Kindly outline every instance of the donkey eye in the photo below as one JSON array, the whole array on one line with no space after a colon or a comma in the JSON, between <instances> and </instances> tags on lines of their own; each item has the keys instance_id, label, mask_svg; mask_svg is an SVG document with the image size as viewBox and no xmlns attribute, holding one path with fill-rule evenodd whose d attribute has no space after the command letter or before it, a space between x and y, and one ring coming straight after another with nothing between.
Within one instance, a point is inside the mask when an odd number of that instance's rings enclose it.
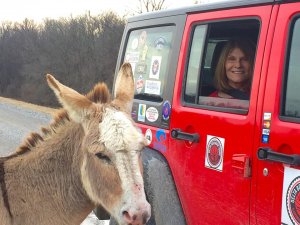
<instances>
[{"instance_id":1,"label":"donkey eye","mask_svg":"<svg viewBox=\"0 0 300 225\"><path fill-rule=\"evenodd\" d=\"M111 162L110 158L106 155L100 152L99 152L95 154L98 158L107 162Z\"/></svg>"}]
</instances>

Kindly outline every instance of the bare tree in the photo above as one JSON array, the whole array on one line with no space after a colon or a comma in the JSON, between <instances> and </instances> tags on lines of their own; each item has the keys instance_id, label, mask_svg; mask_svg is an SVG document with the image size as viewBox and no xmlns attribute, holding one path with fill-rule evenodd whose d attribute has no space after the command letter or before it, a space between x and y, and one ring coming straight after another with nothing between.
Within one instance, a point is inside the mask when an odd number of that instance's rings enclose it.
<instances>
[{"instance_id":1,"label":"bare tree","mask_svg":"<svg viewBox=\"0 0 300 225\"><path fill-rule=\"evenodd\" d=\"M164 3L165 5L165 0L137 0L139 1L139 5L136 11L136 12L140 14L146 12L157 11L165 8Z\"/></svg>"}]
</instances>

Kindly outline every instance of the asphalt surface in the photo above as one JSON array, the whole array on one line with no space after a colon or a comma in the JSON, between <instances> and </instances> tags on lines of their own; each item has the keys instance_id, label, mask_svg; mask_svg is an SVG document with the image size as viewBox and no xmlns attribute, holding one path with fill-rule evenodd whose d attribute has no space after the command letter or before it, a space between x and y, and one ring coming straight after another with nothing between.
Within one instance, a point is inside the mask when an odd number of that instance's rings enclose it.
<instances>
[{"instance_id":1,"label":"asphalt surface","mask_svg":"<svg viewBox=\"0 0 300 225\"><path fill-rule=\"evenodd\" d=\"M39 131L41 127L49 123L52 118L50 114L34 111L30 109L7 103L0 102L0 156L4 156L9 154L15 150L22 142L29 133L33 131ZM95 215L92 212L81 225L108 225L109 221L101 221L97 219Z\"/></svg>"}]
</instances>

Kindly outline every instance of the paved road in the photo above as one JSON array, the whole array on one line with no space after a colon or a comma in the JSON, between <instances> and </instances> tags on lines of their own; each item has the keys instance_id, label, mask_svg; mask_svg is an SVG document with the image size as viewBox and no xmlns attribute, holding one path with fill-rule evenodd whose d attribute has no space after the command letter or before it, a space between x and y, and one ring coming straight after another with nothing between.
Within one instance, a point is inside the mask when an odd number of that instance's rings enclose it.
<instances>
[{"instance_id":1,"label":"paved road","mask_svg":"<svg viewBox=\"0 0 300 225\"><path fill-rule=\"evenodd\" d=\"M14 151L17 146L19 146L22 141L27 135L29 133L33 131L39 131L41 126L48 124L52 117L48 114L31 110L26 108L15 105L0 102L0 144L1 148L0 152L0 156L8 155L10 153ZM99 221L92 212L87 218L81 225L108 225L108 221Z\"/></svg>"}]
</instances>

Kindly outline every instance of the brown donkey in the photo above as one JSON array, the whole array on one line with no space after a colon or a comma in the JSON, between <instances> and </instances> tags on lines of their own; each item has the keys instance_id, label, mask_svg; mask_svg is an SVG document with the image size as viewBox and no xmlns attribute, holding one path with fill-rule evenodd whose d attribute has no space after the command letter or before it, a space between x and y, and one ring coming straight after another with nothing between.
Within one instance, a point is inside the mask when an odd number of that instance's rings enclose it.
<instances>
[{"instance_id":1,"label":"brown donkey","mask_svg":"<svg viewBox=\"0 0 300 225\"><path fill-rule=\"evenodd\" d=\"M80 224L88 215L96 205L101 205L122 225L141 225L146 223L150 216L150 206L145 197L144 186L142 176L141 152L145 144L144 137L135 126L130 117L134 91L133 77L130 64L124 64L121 68L116 81L114 100L110 101L110 95L106 84L98 84L88 95L84 96L60 83L52 75L47 75L48 83L65 109L48 128L42 128L42 134L32 134L16 152L9 156L0 158L0 225L71 225Z\"/></svg>"}]
</instances>

